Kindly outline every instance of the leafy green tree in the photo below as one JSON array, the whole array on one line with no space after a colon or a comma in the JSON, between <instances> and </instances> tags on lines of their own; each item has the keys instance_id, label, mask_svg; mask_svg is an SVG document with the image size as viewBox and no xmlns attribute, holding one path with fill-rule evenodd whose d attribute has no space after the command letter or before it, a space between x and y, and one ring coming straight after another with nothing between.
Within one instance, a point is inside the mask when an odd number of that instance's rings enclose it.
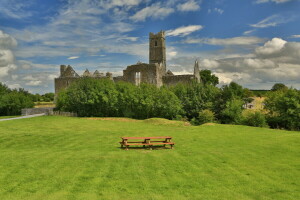
<instances>
[{"instance_id":1,"label":"leafy green tree","mask_svg":"<svg viewBox=\"0 0 300 200\"><path fill-rule=\"evenodd\" d=\"M59 109L64 111L68 111L75 112L80 116L101 116L99 117L116 116L117 114L117 110L116 105L118 100L117 97L117 91L113 82L109 80L102 80L100 81L95 79L89 78L82 78L77 81L73 84L65 91L59 94L57 102L58 108Z\"/></svg>"},{"instance_id":2,"label":"leafy green tree","mask_svg":"<svg viewBox=\"0 0 300 200\"><path fill-rule=\"evenodd\" d=\"M225 107L221 112L220 115L220 119L222 123L229 124L241 124L242 114L243 109L242 107L244 103L241 99L234 99L234 98L226 102Z\"/></svg>"},{"instance_id":3,"label":"leafy green tree","mask_svg":"<svg viewBox=\"0 0 300 200\"><path fill-rule=\"evenodd\" d=\"M197 118L200 111L206 109L211 109L214 107L214 103L219 93L219 89L211 85L205 85L194 82L195 83L189 84L178 84L170 88L171 91L178 97L182 104L185 115L188 119Z\"/></svg>"},{"instance_id":4,"label":"leafy green tree","mask_svg":"<svg viewBox=\"0 0 300 200\"><path fill-rule=\"evenodd\" d=\"M284 90L284 91L288 90L288 87L282 83L278 83L274 84L271 90L271 91L275 91Z\"/></svg>"},{"instance_id":5,"label":"leafy green tree","mask_svg":"<svg viewBox=\"0 0 300 200\"><path fill-rule=\"evenodd\" d=\"M20 115L21 113L21 109L26 108L31 108L35 105L34 104L31 98L27 96L22 93L15 91L11 91L13 92L7 93L5 94L0 97L0 115L8 116L11 115Z\"/></svg>"},{"instance_id":6,"label":"leafy green tree","mask_svg":"<svg viewBox=\"0 0 300 200\"><path fill-rule=\"evenodd\" d=\"M267 121L272 128L283 128L291 130L300 130L300 92L295 89L289 89L285 90L279 90L271 92L268 93L266 98L264 102L265 103L265 107L268 111Z\"/></svg>"},{"instance_id":7,"label":"leafy green tree","mask_svg":"<svg viewBox=\"0 0 300 200\"><path fill-rule=\"evenodd\" d=\"M212 73L210 70L205 69L200 71L200 76L201 80L204 85L210 85L217 86L215 85L219 84L219 78L213 74Z\"/></svg>"}]
</instances>

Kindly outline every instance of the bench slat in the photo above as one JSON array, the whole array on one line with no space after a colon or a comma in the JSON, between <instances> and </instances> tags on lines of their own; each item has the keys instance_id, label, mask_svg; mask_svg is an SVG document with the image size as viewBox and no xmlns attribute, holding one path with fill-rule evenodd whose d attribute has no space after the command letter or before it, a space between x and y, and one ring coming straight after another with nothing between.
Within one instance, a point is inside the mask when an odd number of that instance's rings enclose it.
<instances>
[{"instance_id":1,"label":"bench slat","mask_svg":"<svg viewBox=\"0 0 300 200\"><path fill-rule=\"evenodd\" d=\"M120 137L123 139L128 139L126 140L131 139L172 139L172 137L168 136L160 136L158 137Z\"/></svg>"},{"instance_id":2,"label":"bench slat","mask_svg":"<svg viewBox=\"0 0 300 200\"><path fill-rule=\"evenodd\" d=\"M128 143L126 144L121 142L119 143L125 146L138 145L165 145L166 144L173 145L176 143Z\"/></svg>"}]
</instances>

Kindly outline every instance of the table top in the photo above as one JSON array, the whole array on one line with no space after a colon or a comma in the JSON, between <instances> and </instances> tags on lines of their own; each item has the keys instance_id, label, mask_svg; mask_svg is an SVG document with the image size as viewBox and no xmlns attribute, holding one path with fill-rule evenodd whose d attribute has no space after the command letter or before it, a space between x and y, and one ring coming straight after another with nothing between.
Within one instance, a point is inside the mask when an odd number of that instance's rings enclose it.
<instances>
[{"instance_id":1,"label":"table top","mask_svg":"<svg viewBox=\"0 0 300 200\"><path fill-rule=\"evenodd\" d=\"M168 136L159 136L157 137L120 137L124 140L133 139L172 139L172 137Z\"/></svg>"}]
</instances>

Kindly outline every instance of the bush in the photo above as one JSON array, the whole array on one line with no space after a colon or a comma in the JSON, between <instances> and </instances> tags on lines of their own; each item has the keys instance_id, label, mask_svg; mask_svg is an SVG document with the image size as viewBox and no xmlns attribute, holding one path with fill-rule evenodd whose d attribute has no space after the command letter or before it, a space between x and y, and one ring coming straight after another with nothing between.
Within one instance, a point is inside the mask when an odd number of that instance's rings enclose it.
<instances>
[{"instance_id":1,"label":"bush","mask_svg":"<svg viewBox=\"0 0 300 200\"><path fill-rule=\"evenodd\" d=\"M26 108L31 108L35 105L34 104L31 98L23 94L16 91L12 91L12 92L5 94L0 97L0 115L4 116L15 115L20 115L21 113L21 109Z\"/></svg>"},{"instance_id":2,"label":"bush","mask_svg":"<svg viewBox=\"0 0 300 200\"><path fill-rule=\"evenodd\" d=\"M201 111L200 110L198 118L199 122L199 124L202 124L210 122L214 122L215 120L215 114L210 110L206 109Z\"/></svg>"},{"instance_id":3,"label":"bush","mask_svg":"<svg viewBox=\"0 0 300 200\"><path fill-rule=\"evenodd\" d=\"M290 130L300 130L300 92L295 89L289 89L285 90L279 90L271 92L268 93L265 102L265 107L268 111L267 121L272 128L282 128Z\"/></svg>"},{"instance_id":4,"label":"bush","mask_svg":"<svg viewBox=\"0 0 300 200\"><path fill-rule=\"evenodd\" d=\"M233 99L227 102L226 101L225 109L221 111L220 116L221 114L221 118L220 119L222 123L229 124L241 124L241 116L243 109L242 107L244 103L242 100L238 99Z\"/></svg>"},{"instance_id":5,"label":"bush","mask_svg":"<svg viewBox=\"0 0 300 200\"><path fill-rule=\"evenodd\" d=\"M265 115L262 112L258 111L254 111L254 112L251 110L244 110L242 114L242 120L244 125L252 126L257 127L268 127L268 126Z\"/></svg>"}]
</instances>

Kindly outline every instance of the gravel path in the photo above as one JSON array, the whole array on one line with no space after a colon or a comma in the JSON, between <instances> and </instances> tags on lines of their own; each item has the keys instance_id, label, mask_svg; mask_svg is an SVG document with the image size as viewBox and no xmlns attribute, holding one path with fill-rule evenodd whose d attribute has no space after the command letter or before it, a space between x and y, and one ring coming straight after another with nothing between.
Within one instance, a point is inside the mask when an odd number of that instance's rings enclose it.
<instances>
[{"instance_id":1,"label":"gravel path","mask_svg":"<svg viewBox=\"0 0 300 200\"><path fill-rule=\"evenodd\" d=\"M20 119L29 118L43 116L46 114L44 113L42 114L38 114L25 116L17 117L14 118L0 119L0 121L4 121L11 120Z\"/></svg>"}]
</instances>

